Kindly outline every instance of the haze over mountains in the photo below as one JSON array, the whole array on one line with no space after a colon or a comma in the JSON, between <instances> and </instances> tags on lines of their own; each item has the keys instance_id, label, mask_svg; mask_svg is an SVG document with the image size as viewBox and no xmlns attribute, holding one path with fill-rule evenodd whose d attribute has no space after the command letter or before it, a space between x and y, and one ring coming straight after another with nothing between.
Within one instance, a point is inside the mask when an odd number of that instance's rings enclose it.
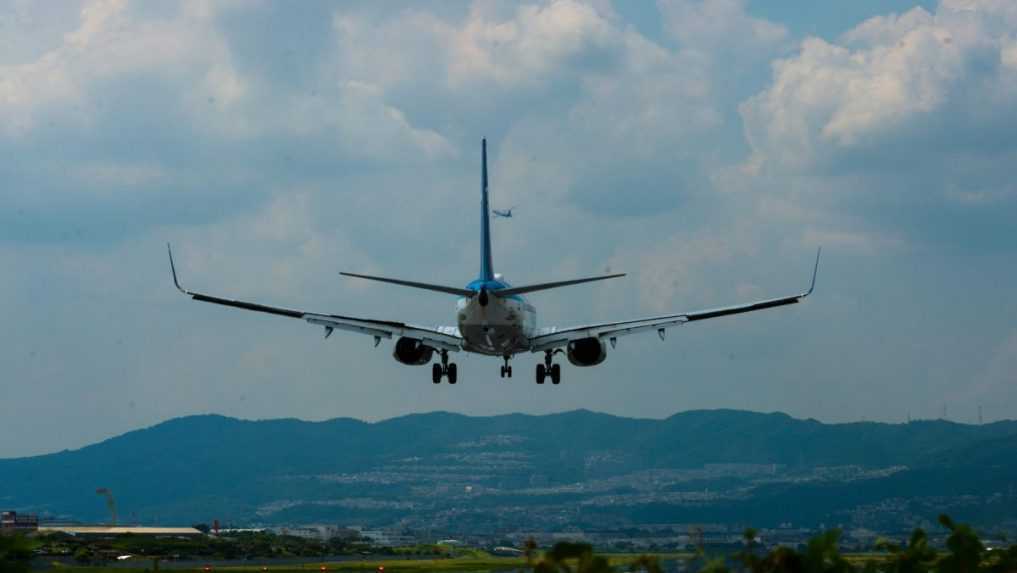
<instances>
[{"instance_id":1,"label":"haze over mountains","mask_svg":"<svg viewBox=\"0 0 1017 573\"><path fill-rule=\"evenodd\" d=\"M716 410L683 412L662 420L632 419L584 411L538 416L515 414L482 418L445 413L418 414L372 423L345 418L313 423L293 419L246 421L211 415L182 417L77 450L26 458L0 460L0 506L66 519L106 520L106 507L94 490L104 486L114 491L123 519L151 523L190 523L215 520L234 524L329 523L483 530L623 527L651 523L733 522L769 526L785 523L807 526L823 524L877 528L910 527L943 511L982 524L999 524L1017 514L1017 422L968 425L946 422L824 424L778 414Z\"/></svg>"}]
</instances>

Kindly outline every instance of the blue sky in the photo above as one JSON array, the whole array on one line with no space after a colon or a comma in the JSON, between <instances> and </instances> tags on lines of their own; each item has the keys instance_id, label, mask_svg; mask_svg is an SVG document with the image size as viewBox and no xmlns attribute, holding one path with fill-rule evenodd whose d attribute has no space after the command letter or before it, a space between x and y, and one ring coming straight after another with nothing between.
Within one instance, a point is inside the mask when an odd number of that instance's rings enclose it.
<instances>
[{"instance_id":1,"label":"blue sky","mask_svg":"<svg viewBox=\"0 0 1017 573\"><path fill-rule=\"evenodd\" d=\"M868 1L834 3L715 0L500 2L226 2L134 3L119 1L42 3L0 2L0 197L0 303L6 328L0 329L0 458L76 447L169 418L207 411L248 418L380 418L436 409L479 415L586 408L630 416L661 417L689 408L746 408L835 421L939 417L974 422L980 405L987 421L1017 416L1017 297L1013 293L1017 247L1017 5L1010 0ZM529 374L537 356L519 356L511 383L497 377L498 360L461 356L459 385L432 386L428 371L395 363L388 347L350 334L330 337L304 323L201 305L181 297L171 286L163 244L173 241L182 279L189 288L282 306L449 325L455 301L440 295L342 279L340 269L454 284L469 282L478 267L479 140L489 138L493 204L519 207L515 219L494 223L495 268L517 284L614 271L630 273L624 280L533 295L541 325L564 325L702 308L798 291L806 285L815 246L826 249L816 294L804 306L676 328L663 343L653 335L625 338L598 369L565 368L563 385L537 387Z\"/></svg>"}]
</instances>

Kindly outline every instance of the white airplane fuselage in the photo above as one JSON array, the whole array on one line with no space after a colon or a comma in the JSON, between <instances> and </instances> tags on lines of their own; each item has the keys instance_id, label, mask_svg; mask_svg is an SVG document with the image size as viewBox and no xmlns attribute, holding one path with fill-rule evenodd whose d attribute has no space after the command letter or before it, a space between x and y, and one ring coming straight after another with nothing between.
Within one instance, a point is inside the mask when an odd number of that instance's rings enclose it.
<instances>
[{"instance_id":1,"label":"white airplane fuselage","mask_svg":"<svg viewBox=\"0 0 1017 573\"><path fill-rule=\"evenodd\" d=\"M481 354L500 356L508 356L529 350L529 340L536 328L536 310L522 295L500 297L492 293L486 297L475 296L460 298L457 303L457 323L460 334L464 340L464 349ZM492 287L509 286L498 277ZM486 298L486 304L482 304Z\"/></svg>"}]
</instances>

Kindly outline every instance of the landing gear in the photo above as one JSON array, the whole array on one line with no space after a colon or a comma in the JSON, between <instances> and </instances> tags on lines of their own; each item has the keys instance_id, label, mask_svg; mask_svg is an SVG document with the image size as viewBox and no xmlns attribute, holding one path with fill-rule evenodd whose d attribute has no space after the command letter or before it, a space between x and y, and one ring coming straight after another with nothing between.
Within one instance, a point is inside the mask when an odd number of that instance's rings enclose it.
<instances>
[{"instance_id":1,"label":"landing gear","mask_svg":"<svg viewBox=\"0 0 1017 573\"><path fill-rule=\"evenodd\" d=\"M545 356L544 363L537 364L536 369L536 384L543 384L546 378L550 376L552 384L558 385L561 380L561 374L560 365L551 363L554 353L562 351L560 349L555 351L545 351Z\"/></svg>"},{"instance_id":2,"label":"landing gear","mask_svg":"<svg viewBox=\"0 0 1017 573\"><path fill-rule=\"evenodd\" d=\"M457 364L448 362L448 350L441 350L441 364L434 364L432 367L432 383L439 384L443 376L447 377L449 384L457 384Z\"/></svg>"},{"instance_id":3,"label":"landing gear","mask_svg":"<svg viewBox=\"0 0 1017 573\"><path fill-rule=\"evenodd\" d=\"M500 372L501 378L512 378L512 368L509 364L510 356L508 355L503 356L504 364L501 368Z\"/></svg>"}]
</instances>

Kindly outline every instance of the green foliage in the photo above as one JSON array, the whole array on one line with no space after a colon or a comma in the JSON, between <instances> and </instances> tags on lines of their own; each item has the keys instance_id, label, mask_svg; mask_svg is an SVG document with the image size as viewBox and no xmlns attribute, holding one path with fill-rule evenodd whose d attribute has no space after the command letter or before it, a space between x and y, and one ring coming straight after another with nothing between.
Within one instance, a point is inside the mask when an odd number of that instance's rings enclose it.
<instances>
[{"instance_id":1,"label":"green foliage","mask_svg":"<svg viewBox=\"0 0 1017 573\"><path fill-rule=\"evenodd\" d=\"M971 526L957 523L943 514L938 521L951 533L946 541L946 552L941 554L931 547L926 532L916 528L905 546L886 540L879 540L875 546L886 555L852 562L840 552L839 543L841 535L840 530L831 530L813 537L802 550L790 547L777 547L767 552L761 551L757 531L750 528L743 533L745 544L742 550L728 558L720 557L708 558L701 552L696 555L702 562L701 573L731 573L733 565L741 564L733 570L754 573L1017 573L1017 545L988 551ZM606 573L614 571L606 560L595 555L589 544L564 542L554 545L539 562L528 561L535 573ZM648 573L660 573L661 569L657 558L643 556L627 563L626 571L642 571ZM527 543L527 556L535 553L536 545Z\"/></svg>"},{"instance_id":2,"label":"green foliage","mask_svg":"<svg viewBox=\"0 0 1017 573\"><path fill-rule=\"evenodd\" d=\"M939 523L952 532L947 540L948 555L941 560L939 567L940 573L975 573L980 570L983 554L986 550L977 535L969 525L954 523L947 515L939 515Z\"/></svg>"},{"instance_id":3,"label":"green foliage","mask_svg":"<svg viewBox=\"0 0 1017 573\"><path fill-rule=\"evenodd\" d=\"M179 559L237 559L295 557L318 557L332 555L351 554L366 549L364 545L337 538L326 542L318 540L261 532L246 532L219 536L204 536L185 538L126 535L111 539L91 539L57 534L47 535L39 539L39 544L44 554L73 556L79 563L96 563L107 559L114 554L129 554L137 556Z\"/></svg>"},{"instance_id":4,"label":"green foliage","mask_svg":"<svg viewBox=\"0 0 1017 573\"><path fill-rule=\"evenodd\" d=\"M616 573L606 557L595 554L591 545L586 543L565 541L556 543L549 551L545 552L541 560L532 565L533 571L537 573ZM642 571L646 573L662 573L658 558L651 556L640 556L626 563L629 571ZM529 562L533 562L529 556L536 548L535 542L531 545L529 540L526 547Z\"/></svg>"},{"instance_id":5,"label":"green foliage","mask_svg":"<svg viewBox=\"0 0 1017 573\"><path fill-rule=\"evenodd\" d=\"M887 540L877 540L877 549L888 552L888 556L880 570L889 573L925 573L932 570L938 559L938 553L929 546L926 533L923 529L919 528L914 530L906 547L902 547Z\"/></svg>"},{"instance_id":6,"label":"green foliage","mask_svg":"<svg viewBox=\"0 0 1017 573\"><path fill-rule=\"evenodd\" d=\"M0 571L5 572L16 573L27 572L29 569L29 563L33 555L33 551L37 545L34 541L28 539L24 536L19 534L13 535L8 535L0 534Z\"/></svg>"},{"instance_id":7,"label":"green foliage","mask_svg":"<svg viewBox=\"0 0 1017 573\"><path fill-rule=\"evenodd\" d=\"M993 551L987 550L972 527L956 523L947 516L941 515L938 522L951 533L946 541L946 552L941 554L931 547L926 532L922 529L915 529L905 547L887 540L879 540L875 547L886 554L884 558L867 559L859 565L853 564L839 552L840 531L832 530L812 538L802 552L789 547L778 547L763 555L758 555L753 545L757 533L749 528L745 533L746 547L733 558L744 565L744 569L753 573L850 573L858 571L867 573L1017 573L1017 545ZM707 562L704 570L710 573L728 573L729 567L722 558Z\"/></svg>"}]
</instances>

